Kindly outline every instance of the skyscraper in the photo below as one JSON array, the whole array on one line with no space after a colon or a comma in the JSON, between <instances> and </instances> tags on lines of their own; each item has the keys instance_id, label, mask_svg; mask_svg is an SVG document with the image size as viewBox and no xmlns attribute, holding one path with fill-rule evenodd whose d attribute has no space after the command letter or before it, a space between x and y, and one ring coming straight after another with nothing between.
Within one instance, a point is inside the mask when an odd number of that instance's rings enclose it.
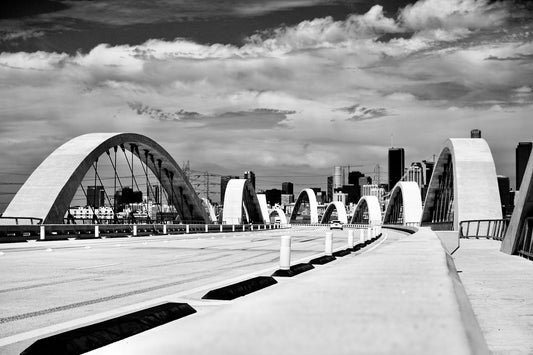
<instances>
[{"instance_id":1,"label":"skyscraper","mask_svg":"<svg viewBox=\"0 0 533 355\"><path fill-rule=\"evenodd\" d=\"M331 202L333 197L333 176L328 176L327 179L327 196L328 202Z\"/></svg>"},{"instance_id":2,"label":"skyscraper","mask_svg":"<svg viewBox=\"0 0 533 355\"><path fill-rule=\"evenodd\" d=\"M88 186L87 189L87 206L91 206L94 208L98 208L104 206L105 198L105 191L104 187L100 185L101 186Z\"/></svg>"},{"instance_id":3,"label":"skyscraper","mask_svg":"<svg viewBox=\"0 0 533 355\"><path fill-rule=\"evenodd\" d=\"M388 164L389 192L394 187L399 180L400 180L404 173L405 159L405 153L403 148L390 148L388 152Z\"/></svg>"},{"instance_id":4,"label":"skyscraper","mask_svg":"<svg viewBox=\"0 0 533 355\"><path fill-rule=\"evenodd\" d=\"M293 194L293 183L289 182L283 182L282 185L282 194Z\"/></svg>"},{"instance_id":5,"label":"skyscraper","mask_svg":"<svg viewBox=\"0 0 533 355\"><path fill-rule=\"evenodd\" d=\"M519 142L516 148L516 190L520 190L520 185L532 150L533 144L532 142Z\"/></svg>"},{"instance_id":6,"label":"skyscraper","mask_svg":"<svg viewBox=\"0 0 533 355\"><path fill-rule=\"evenodd\" d=\"M245 171L244 174L244 179L247 179L252 185L255 191L256 187L255 174L253 171Z\"/></svg>"}]
</instances>

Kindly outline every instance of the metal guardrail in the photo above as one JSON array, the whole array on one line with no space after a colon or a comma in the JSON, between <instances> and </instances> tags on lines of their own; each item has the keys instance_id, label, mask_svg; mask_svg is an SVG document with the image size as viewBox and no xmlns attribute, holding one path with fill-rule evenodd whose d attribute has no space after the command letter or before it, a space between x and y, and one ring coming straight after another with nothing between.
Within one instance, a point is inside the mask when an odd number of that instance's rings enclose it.
<instances>
[{"instance_id":1,"label":"metal guardrail","mask_svg":"<svg viewBox=\"0 0 533 355\"><path fill-rule=\"evenodd\" d=\"M498 240L503 240L509 224L509 219L485 219L483 220L466 220L460 222L459 231L460 238L470 238L472 237L477 239L482 238Z\"/></svg>"},{"instance_id":2,"label":"metal guardrail","mask_svg":"<svg viewBox=\"0 0 533 355\"><path fill-rule=\"evenodd\" d=\"M242 225L222 224L91 224L66 224L16 225L0 225L0 242L17 242L29 240L64 240L72 238L79 239L108 238L119 237L159 235L204 233L223 232L235 232L256 231L285 228L285 226L270 224L246 224Z\"/></svg>"}]
</instances>

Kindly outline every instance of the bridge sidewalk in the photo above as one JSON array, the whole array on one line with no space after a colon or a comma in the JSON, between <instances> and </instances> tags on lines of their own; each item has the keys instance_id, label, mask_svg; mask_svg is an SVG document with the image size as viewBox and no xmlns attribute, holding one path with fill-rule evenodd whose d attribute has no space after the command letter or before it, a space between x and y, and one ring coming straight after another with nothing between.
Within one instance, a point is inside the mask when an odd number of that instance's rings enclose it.
<instances>
[{"instance_id":1,"label":"bridge sidewalk","mask_svg":"<svg viewBox=\"0 0 533 355\"><path fill-rule=\"evenodd\" d=\"M389 241L400 232L386 231L390 239L374 250L361 255L350 255L290 279L278 279L278 284L231 302L204 302L204 306L195 305L198 313L94 351L91 354L144 354L148 353L167 354L183 353L190 354L273 354L468 354L482 354L489 353L466 298L461 296L456 276L437 237L433 232L424 229L413 235L402 235L396 242Z\"/></svg>"},{"instance_id":2,"label":"bridge sidewalk","mask_svg":"<svg viewBox=\"0 0 533 355\"><path fill-rule=\"evenodd\" d=\"M532 262L523 258L506 254L499 251L502 242L493 240L481 239L462 239L460 248L454 255L455 263L465 289L491 352L495 354L533 354L533 267Z\"/></svg>"}]
</instances>

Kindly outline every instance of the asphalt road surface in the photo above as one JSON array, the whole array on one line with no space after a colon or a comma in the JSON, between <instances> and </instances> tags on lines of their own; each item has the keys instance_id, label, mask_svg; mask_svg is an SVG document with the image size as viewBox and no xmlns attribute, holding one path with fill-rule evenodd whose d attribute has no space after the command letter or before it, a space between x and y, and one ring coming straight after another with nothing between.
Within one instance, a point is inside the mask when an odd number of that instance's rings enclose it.
<instances>
[{"instance_id":1,"label":"asphalt road surface","mask_svg":"<svg viewBox=\"0 0 533 355\"><path fill-rule=\"evenodd\" d=\"M203 286L222 282L261 270L277 267L279 259L279 235L292 235L292 262L315 255L323 255L326 227L294 227L290 229L237 233L214 233L168 236L162 236L6 244L0 245L0 353L3 353L1 342L11 336L105 312L129 305L133 305L167 295L197 290L197 300L204 292L200 292ZM345 248L348 232L335 230L333 236L333 249Z\"/></svg>"}]
</instances>

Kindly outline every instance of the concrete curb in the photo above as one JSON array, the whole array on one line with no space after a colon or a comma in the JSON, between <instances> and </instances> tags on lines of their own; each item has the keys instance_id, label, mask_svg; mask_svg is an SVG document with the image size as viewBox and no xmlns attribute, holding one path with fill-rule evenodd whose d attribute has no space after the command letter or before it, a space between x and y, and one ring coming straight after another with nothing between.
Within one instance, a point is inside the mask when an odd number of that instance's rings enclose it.
<instances>
[{"instance_id":1,"label":"concrete curb","mask_svg":"<svg viewBox=\"0 0 533 355\"><path fill-rule=\"evenodd\" d=\"M459 277L453 258L446 252L446 261L449 271L449 275L451 279L459 308L460 313L465 332L473 355L479 355L490 354L488 346L474 312L463 285Z\"/></svg>"}]
</instances>

